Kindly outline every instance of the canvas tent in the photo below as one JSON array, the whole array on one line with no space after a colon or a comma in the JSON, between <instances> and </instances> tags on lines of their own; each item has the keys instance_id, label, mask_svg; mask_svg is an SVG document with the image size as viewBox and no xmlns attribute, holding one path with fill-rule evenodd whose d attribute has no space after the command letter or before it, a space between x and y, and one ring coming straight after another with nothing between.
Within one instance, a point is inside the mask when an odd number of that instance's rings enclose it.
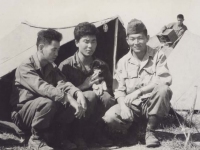
<instances>
[{"instance_id":1,"label":"canvas tent","mask_svg":"<svg viewBox=\"0 0 200 150\"><path fill-rule=\"evenodd\" d=\"M198 63L200 59L200 36L198 36L194 34L187 30L174 49L170 47L164 46L164 47L160 49L166 54L167 58L168 67L172 76L172 84L170 87L173 93L173 95L171 101L172 107L177 110L190 110L192 107L194 102L195 96L195 86L199 87L197 91L197 98L195 108L195 110L200 110L200 68L198 68ZM158 36L153 36L147 44L155 48L157 47L161 47L162 46L157 37Z\"/></svg>"},{"instance_id":2,"label":"canvas tent","mask_svg":"<svg viewBox=\"0 0 200 150\"><path fill-rule=\"evenodd\" d=\"M198 86L197 94L197 98L195 108L195 110L200 110L200 67L198 66L200 61L200 37L194 34L187 30L177 45L171 52L168 57L168 66L172 75L173 79L173 84L172 82L171 88L173 92L173 96L171 102L173 107L178 110L190 110L193 104L195 95L195 86Z\"/></svg>"},{"instance_id":3,"label":"canvas tent","mask_svg":"<svg viewBox=\"0 0 200 150\"><path fill-rule=\"evenodd\" d=\"M167 52L168 60L168 66L172 75L173 79L173 83L171 87L173 92L173 96L171 101L172 105L175 109L184 110L189 110L192 106L194 98L194 86L200 85L200 68L197 67L200 56L200 36L195 35L188 31L186 31L182 38L177 45L173 50L167 51L163 49L164 52ZM35 46L37 34L41 29L47 29L44 27L40 27L34 26L28 23L22 23L13 31L4 38L0 40L0 120L9 120L10 116L10 111L9 100L11 92L12 82L14 77L14 73L16 68L24 59L28 57L32 54L36 52L36 46ZM125 37L126 37L125 30L121 21L119 17L113 17L104 20L93 22L99 29L98 44L95 54L97 57L107 62L109 66L112 72L116 63L122 56L128 52L128 48ZM55 29L63 34L63 39L61 43L61 47L58 58L56 60L57 65L66 58L74 54L77 49L75 45L73 34L74 26L57 28ZM157 38L153 37L148 44L154 47L160 46ZM200 90L198 89L197 95L197 100L195 109L200 111ZM108 28L107 32L104 31L105 23Z\"/></svg>"},{"instance_id":4,"label":"canvas tent","mask_svg":"<svg viewBox=\"0 0 200 150\"><path fill-rule=\"evenodd\" d=\"M12 84L11 83L14 77L14 73L17 66L19 66L21 62L32 54L36 52L36 40L38 31L42 29L46 29L46 27L40 27L32 25L28 23L22 23L13 31L4 38L0 40L0 120L8 120L10 117L9 97L10 98ZM97 27L99 31L97 48L95 54L97 57L107 62L112 72L117 60L128 52L128 47L125 38L126 36L124 27L122 22L118 16L115 17L109 18L99 21L92 22ZM56 60L56 64L59 65L59 63L76 52L77 48L76 49L73 33L75 26L70 26L72 27L67 27L53 28L63 34L63 39L61 42L61 46L58 57ZM107 32L104 28L108 28Z\"/></svg>"}]
</instances>

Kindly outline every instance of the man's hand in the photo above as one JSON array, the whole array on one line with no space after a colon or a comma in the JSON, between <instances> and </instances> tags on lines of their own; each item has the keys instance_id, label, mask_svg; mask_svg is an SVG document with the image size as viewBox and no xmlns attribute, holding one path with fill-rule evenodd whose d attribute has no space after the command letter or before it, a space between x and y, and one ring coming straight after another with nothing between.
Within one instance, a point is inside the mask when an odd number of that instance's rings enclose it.
<instances>
[{"instance_id":1,"label":"man's hand","mask_svg":"<svg viewBox=\"0 0 200 150\"><path fill-rule=\"evenodd\" d=\"M79 89L84 90L90 88L93 84L97 84L104 79L102 78L104 77L99 77L97 73L96 75L93 75L89 77L87 77L83 83L84 84L82 84L79 86L78 87Z\"/></svg>"},{"instance_id":2,"label":"man's hand","mask_svg":"<svg viewBox=\"0 0 200 150\"><path fill-rule=\"evenodd\" d=\"M122 119L130 121L133 121L134 118L133 113L131 109L125 105L121 105L121 115Z\"/></svg>"},{"instance_id":3,"label":"man's hand","mask_svg":"<svg viewBox=\"0 0 200 150\"><path fill-rule=\"evenodd\" d=\"M67 94L65 94L65 98L69 100L68 101L72 107L76 110L75 115L76 118L80 119L82 117L85 112L82 107L71 95Z\"/></svg>"},{"instance_id":4,"label":"man's hand","mask_svg":"<svg viewBox=\"0 0 200 150\"><path fill-rule=\"evenodd\" d=\"M132 110L128 107L126 105L124 101L125 97L119 97L117 100L120 106L121 110L121 114L120 114L122 118L123 119L129 121L133 121L133 114Z\"/></svg>"},{"instance_id":5,"label":"man's hand","mask_svg":"<svg viewBox=\"0 0 200 150\"><path fill-rule=\"evenodd\" d=\"M87 109L87 105L85 97L81 91L78 91L76 94L78 105L79 103L82 107L84 112L83 116L85 117L85 113Z\"/></svg>"},{"instance_id":6,"label":"man's hand","mask_svg":"<svg viewBox=\"0 0 200 150\"><path fill-rule=\"evenodd\" d=\"M95 85L95 89L94 87L93 90L96 94L96 95L101 96L103 93L103 89L101 84L96 84L98 85L94 84Z\"/></svg>"},{"instance_id":7,"label":"man's hand","mask_svg":"<svg viewBox=\"0 0 200 150\"><path fill-rule=\"evenodd\" d=\"M136 99L141 95L141 91L139 90L137 90L135 91L130 94L126 96L124 101L126 106L129 107L131 106L132 102Z\"/></svg>"},{"instance_id":8,"label":"man's hand","mask_svg":"<svg viewBox=\"0 0 200 150\"><path fill-rule=\"evenodd\" d=\"M75 104L75 107L74 107L76 111L75 113L75 117L79 119L83 116L84 116L85 112L80 104L76 103L78 104Z\"/></svg>"}]
</instances>

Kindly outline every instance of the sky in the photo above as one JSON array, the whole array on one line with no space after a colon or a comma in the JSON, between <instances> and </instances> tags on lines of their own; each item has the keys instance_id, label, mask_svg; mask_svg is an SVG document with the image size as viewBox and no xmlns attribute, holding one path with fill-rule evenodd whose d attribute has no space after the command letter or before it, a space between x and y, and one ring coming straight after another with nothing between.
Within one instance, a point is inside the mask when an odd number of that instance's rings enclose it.
<instances>
[{"instance_id":1,"label":"sky","mask_svg":"<svg viewBox=\"0 0 200 150\"><path fill-rule=\"evenodd\" d=\"M22 22L27 21L33 24L46 27L64 27L69 26L76 25L81 22L86 21L92 22L119 15L126 29L127 24L131 19L136 18L143 21L147 28L150 36L157 34L163 26L169 23L176 21L176 17L178 14L182 14L186 17L184 23L192 33L200 35L200 0L0 0L0 39L7 35L13 30Z\"/></svg>"}]
</instances>

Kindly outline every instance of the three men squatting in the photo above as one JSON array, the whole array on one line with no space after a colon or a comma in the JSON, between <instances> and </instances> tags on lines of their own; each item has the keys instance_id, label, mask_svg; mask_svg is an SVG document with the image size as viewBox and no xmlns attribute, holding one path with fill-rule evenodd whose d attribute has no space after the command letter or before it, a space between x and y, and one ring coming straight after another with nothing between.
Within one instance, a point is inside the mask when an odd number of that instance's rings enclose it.
<instances>
[{"instance_id":1,"label":"three men squatting","mask_svg":"<svg viewBox=\"0 0 200 150\"><path fill-rule=\"evenodd\" d=\"M59 147L63 149L87 149L87 143L84 131L90 131L97 136L93 139L98 143L105 146L112 146L112 140L102 134L105 126L122 130L130 128L137 118L144 118L147 122L145 141L147 147L155 147L161 145L155 134L155 130L161 118L168 114L170 107L170 101L172 93L168 86L173 82L167 66L166 57L163 52L152 48L146 45L149 39L147 29L141 20L133 19L128 23L127 32L127 42L130 49L128 53L119 60L114 78L118 81L118 85L113 94L112 89L112 78L107 64L103 62L107 68L107 72L106 79L97 75L95 77L91 72L91 63L98 58L93 55L96 49L97 44L98 30L94 25L86 22L78 24L75 28L74 33L76 45L78 49L76 53L62 62L58 69L54 62L58 54L62 37L60 33L51 29L39 31L37 39L37 52L24 61L16 70L12 94L10 102L13 107L11 116L14 123L21 129L27 132L31 132L31 136L28 143L31 148L36 149L53 149L53 147ZM109 88L105 91L100 91L98 95L92 89L92 84L97 84L104 80Z\"/></svg>"}]
</instances>

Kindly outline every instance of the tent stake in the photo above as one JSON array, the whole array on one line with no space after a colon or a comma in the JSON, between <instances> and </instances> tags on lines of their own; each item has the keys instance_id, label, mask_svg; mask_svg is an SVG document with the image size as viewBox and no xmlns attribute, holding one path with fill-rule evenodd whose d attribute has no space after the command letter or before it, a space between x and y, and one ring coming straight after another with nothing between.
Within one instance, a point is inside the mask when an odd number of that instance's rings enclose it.
<instances>
[{"instance_id":1,"label":"tent stake","mask_svg":"<svg viewBox=\"0 0 200 150\"><path fill-rule=\"evenodd\" d=\"M196 102L197 96L197 92L198 86L195 86L195 96L194 100L193 105L190 111L189 125L189 128L191 128L192 123L192 119L194 112ZM188 130L186 141L184 147L184 149L187 149L187 146L191 138L191 130L192 129Z\"/></svg>"}]
</instances>

